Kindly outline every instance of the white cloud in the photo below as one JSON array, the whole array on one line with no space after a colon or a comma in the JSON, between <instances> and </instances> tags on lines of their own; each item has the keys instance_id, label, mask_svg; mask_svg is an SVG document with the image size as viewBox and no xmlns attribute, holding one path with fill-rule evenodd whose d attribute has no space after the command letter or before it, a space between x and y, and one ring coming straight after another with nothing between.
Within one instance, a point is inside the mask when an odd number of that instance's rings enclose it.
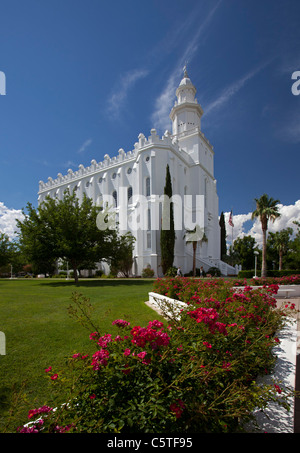
<instances>
[{"instance_id":1,"label":"white cloud","mask_svg":"<svg viewBox=\"0 0 300 453\"><path fill-rule=\"evenodd\" d=\"M78 153L83 153L88 146L92 143L92 139L87 139L81 146L78 151Z\"/></svg>"},{"instance_id":2,"label":"white cloud","mask_svg":"<svg viewBox=\"0 0 300 453\"><path fill-rule=\"evenodd\" d=\"M118 83L118 87L111 95L108 101L108 110L114 118L118 117L130 90L138 80L147 76L148 71L144 69L137 69L127 73L121 77L121 81Z\"/></svg>"},{"instance_id":3,"label":"white cloud","mask_svg":"<svg viewBox=\"0 0 300 453\"><path fill-rule=\"evenodd\" d=\"M251 221L252 212L248 213L249 214L233 215L233 221L234 225L233 232L233 241L239 237L241 238L246 235L252 236L260 248L262 245L262 233L260 220L258 219ZM286 205L278 204L279 212L282 215L273 222L269 221L268 226L268 232L274 232L291 227L295 233L298 228L293 223L294 220L300 222L300 199L292 205ZM227 240L231 245L232 239L232 229L228 222L230 212L224 213L226 225ZM247 228L246 224L247 221Z\"/></svg>"},{"instance_id":4,"label":"white cloud","mask_svg":"<svg viewBox=\"0 0 300 453\"><path fill-rule=\"evenodd\" d=\"M244 225L247 221L251 220L251 217L252 213L244 214L234 215L233 220L234 226L232 230L232 228L228 223L230 212L224 213L226 226L227 239L231 244L232 239L232 235L234 240L238 237L242 237L247 234L245 231Z\"/></svg>"},{"instance_id":5,"label":"white cloud","mask_svg":"<svg viewBox=\"0 0 300 453\"><path fill-rule=\"evenodd\" d=\"M12 240L16 238L17 224L16 219L21 220L24 218L23 214L21 210L10 209L5 206L3 202L0 202L0 232L5 234Z\"/></svg>"}]
</instances>

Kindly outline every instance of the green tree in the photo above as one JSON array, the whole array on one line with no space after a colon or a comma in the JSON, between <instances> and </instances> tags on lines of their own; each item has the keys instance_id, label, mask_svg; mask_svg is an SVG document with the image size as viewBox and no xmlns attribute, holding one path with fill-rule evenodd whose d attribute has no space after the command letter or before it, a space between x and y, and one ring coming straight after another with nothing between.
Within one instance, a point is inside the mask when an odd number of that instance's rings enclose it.
<instances>
[{"instance_id":1,"label":"green tree","mask_svg":"<svg viewBox=\"0 0 300 453\"><path fill-rule=\"evenodd\" d=\"M55 267L56 255L54 254L55 246L55 239L53 236L53 232L48 223L46 217L47 209L45 209L41 206L37 211L30 202L27 205L27 215L23 209L24 221L17 220L17 225L19 228L19 241L21 252L32 266L32 270L34 274L41 273L52 275L55 271Z\"/></svg>"},{"instance_id":2,"label":"green tree","mask_svg":"<svg viewBox=\"0 0 300 453\"><path fill-rule=\"evenodd\" d=\"M28 261L41 271L52 273L54 263L60 258L67 261L74 273L75 282L78 283L78 270L84 262L94 262L112 258L113 248L110 243L115 239L117 234L115 230L102 230L98 228L96 222L100 208L93 206L92 201L84 194L81 204L73 191L72 195L67 189L62 200L49 197L36 209L29 203L27 206L28 214L24 213L24 221L18 221L20 243Z\"/></svg>"},{"instance_id":3,"label":"green tree","mask_svg":"<svg viewBox=\"0 0 300 453\"><path fill-rule=\"evenodd\" d=\"M278 231L274 233L270 232L269 235L267 242L268 254L270 249L274 249L278 255L279 259L279 269L280 271L283 267L283 257L288 251L290 242L290 238L293 232L292 228L287 228L280 231Z\"/></svg>"},{"instance_id":4,"label":"green tree","mask_svg":"<svg viewBox=\"0 0 300 453\"><path fill-rule=\"evenodd\" d=\"M4 233L0 233L0 267L7 265L10 261L11 260L12 250L11 243L8 236Z\"/></svg>"},{"instance_id":5,"label":"green tree","mask_svg":"<svg viewBox=\"0 0 300 453\"><path fill-rule=\"evenodd\" d=\"M300 222L296 221L292 222L298 227L297 231L295 236L293 240L290 241L289 248L286 258L286 263L289 269L296 269L294 270L300 269Z\"/></svg>"},{"instance_id":6,"label":"green tree","mask_svg":"<svg viewBox=\"0 0 300 453\"><path fill-rule=\"evenodd\" d=\"M127 232L116 239L115 243L114 256L111 262L111 270L112 274L118 274L119 272L125 277L129 277L132 269L133 259L133 253L135 238L130 232Z\"/></svg>"},{"instance_id":7,"label":"green tree","mask_svg":"<svg viewBox=\"0 0 300 453\"><path fill-rule=\"evenodd\" d=\"M262 265L261 276L265 278L267 274L266 255L266 240L269 220L273 222L279 217L280 217L280 213L278 212L278 208L277 204L280 203L279 200L276 200L266 194L264 194L258 199L255 198L256 205L256 209L252 212L252 219L259 218L261 223L262 231L263 235L262 256Z\"/></svg>"},{"instance_id":8,"label":"green tree","mask_svg":"<svg viewBox=\"0 0 300 453\"><path fill-rule=\"evenodd\" d=\"M223 211L220 216L219 224L220 226L220 238L221 236L220 243L220 257L223 262L226 258L227 253L226 238L226 232L225 217Z\"/></svg>"},{"instance_id":9,"label":"green tree","mask_svg":"<svg viewBox=\"0 0 300 453\"><path fill-rule=\"evenodd\" d=\"M167 164L166 173L166 177L164 191L164 197L162 215L162 225L160 241L161 251L161 261L162 271L164 275L173 265L174 257L175 236L174 221L173 204L171 200L172 196L172 190L171 177L169 167Z\"/></svg>"},{"instance_id":10,"label":"green tree","mask_svg":"<svg viewBox=\"0 0 300 453\"><path fill-rule=\"evenodd\" d=\"M251 236L249 235L242 238L237 238L234 242L233 247L234 255L238 261L238 263L242 265L242 270L250 270L254 268L254 252L256 245L256 240Z\"/></svg>"}]
</instances>

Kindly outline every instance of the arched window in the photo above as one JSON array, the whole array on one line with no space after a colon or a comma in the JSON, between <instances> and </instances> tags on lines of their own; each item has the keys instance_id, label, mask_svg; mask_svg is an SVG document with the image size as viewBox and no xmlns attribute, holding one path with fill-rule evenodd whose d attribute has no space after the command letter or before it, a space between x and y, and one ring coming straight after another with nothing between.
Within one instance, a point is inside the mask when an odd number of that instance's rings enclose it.
<instances>
[{"instance_id":1,"label":"arched window","mask_svg":"<svg viewBox=\"0 0 300 453\"><path fill-rule=\"evenodd\" d=\"M113 197L115 202L115 207L117 207L117 191L114 191L112 194Z\"/></svg>"},{"instance_id":2,"label":"arched window","mask_svg":"<svg viewBox=\"0 0 300 453\"><path fill-rule=\"evenodd\" d=\"M146 180L146 195L147 197L150 196L150 177L147 177Z\"/></svg>"},{"instance_id":3,"label":"arched window","mask_svg":"<svg viewBox=\"0 0 300 453\"><path fill-rule=\"evenodd\" d=\"M207 178L205 178L204 183L204 193L205 207L207 207L207 203L208 187L208 182Z\"/></svg>"},{"instance_id":4,"label":"arched window","mask_svg":"<svg viewBox=\"0 0 300 453\"><path fill-rule=\"evenodd\" d=\"M147 230L150 231L151 231L151 211L149 208L147 211Z\"/></svg>"},{"instance_id":5,"label":"arched window","mask_svg":"<svg viewBox=\"0 0 300 453\"><path fill-rule=\"evenodd\" d=\"M128 202L129 204L132 203L132 199L133 191L131 186L129 186L128 189L127 193L128 197Z\"/></svg>"},{"instance_id":6,"label":"arched window","mask_svg":"<svg viewBox=\"0 0 300 453\"><path fill-rule=\"evenodd\" d=\"M147 211L147 230L146 237L147 245L147 249L151 249L151 211L149 208Z\"/></svg>"}]
</instances>

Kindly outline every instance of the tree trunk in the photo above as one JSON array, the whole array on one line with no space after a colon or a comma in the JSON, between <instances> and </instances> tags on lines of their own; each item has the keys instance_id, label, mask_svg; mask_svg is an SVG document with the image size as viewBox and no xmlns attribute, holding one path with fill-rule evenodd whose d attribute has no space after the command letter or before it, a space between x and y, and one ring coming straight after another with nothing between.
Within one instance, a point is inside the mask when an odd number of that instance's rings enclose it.
<instances>
[{"instance_id":1,"label":"tree trunk","mask_svg":"<svg viewBox=\"0 0 300 453\"><path fill-rule=\"evenodd\" d=\"M261 277L266 277L267 275L266 257L266 234L267 230L263 229L263 238L262 255L262 264Z\"/></svg>"},{"instance_id":2,"label":"tree trunk","mask_svg":"<svg viewBox=\"0 0 300 453\"><path fill-rule=\"evenodd\" d=\"M72 266L74 274L74 279L77 286L78 283L78 277L77 266L76 264L72 264Z\"/></svg>"},{"instance_id":3,"label":"tree trunk","mask_svg":"<svg viewBox=\"0 0 300 453\"><path fill-rule=\"evenodd\" d=\"M282 264L283 252L280 248L279 253L279 270L282 270Z\"/></svg>"},{"instance_id":4,"label":"tree trunk","mask_svg":"<svg viewBox=\"0 0 300 453\"><path fill-rule=\"evenodd\" d=\"M196 274L196 254L197 242L193 242L193 275L195 278Z\"/></svg>"}]
</instances>

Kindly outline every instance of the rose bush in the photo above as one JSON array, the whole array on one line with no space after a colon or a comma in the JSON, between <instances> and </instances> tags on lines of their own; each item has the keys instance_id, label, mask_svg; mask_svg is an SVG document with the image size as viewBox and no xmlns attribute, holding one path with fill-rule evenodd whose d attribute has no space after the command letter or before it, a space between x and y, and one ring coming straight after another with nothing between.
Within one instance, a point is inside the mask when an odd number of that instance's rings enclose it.
<instances>
[{"instance_id":1,"label":"rose bush","mask_svg":"<svg viewBox=\"0 0 300 453\"><path fill-rule=\"evenodd\" d=\"M53 385L70 389L68 400L54 410L45 405L44 409L32 409L29 415L38 414L40 418L27 426L20 427L19 432L48 432L159 433L232 432L242 431L246 422L252 419L253 410L258 407L264 409L271 400L286 406L290 390L282 389L279 382L269 385L258 383L258 376L272 371L276 358L271 350L279 341L275 333L285 325L291 306L279 310L273 297L276 287L253 290L247 286L244 291L234 292L227 282L218 283L175 278L155 281L154 290L184 300L189 304L181 312L180 319L169 314L165 323L155 320L144 326L131 325L127 320L118 319L112 323L120 329L117 335L102 334L94 330L89 336L96 350L92 354L76 353L68 361L69 365L62 373L47 367L46 374L50 380L54 375Z\"/></svg>"}]
</instances>

